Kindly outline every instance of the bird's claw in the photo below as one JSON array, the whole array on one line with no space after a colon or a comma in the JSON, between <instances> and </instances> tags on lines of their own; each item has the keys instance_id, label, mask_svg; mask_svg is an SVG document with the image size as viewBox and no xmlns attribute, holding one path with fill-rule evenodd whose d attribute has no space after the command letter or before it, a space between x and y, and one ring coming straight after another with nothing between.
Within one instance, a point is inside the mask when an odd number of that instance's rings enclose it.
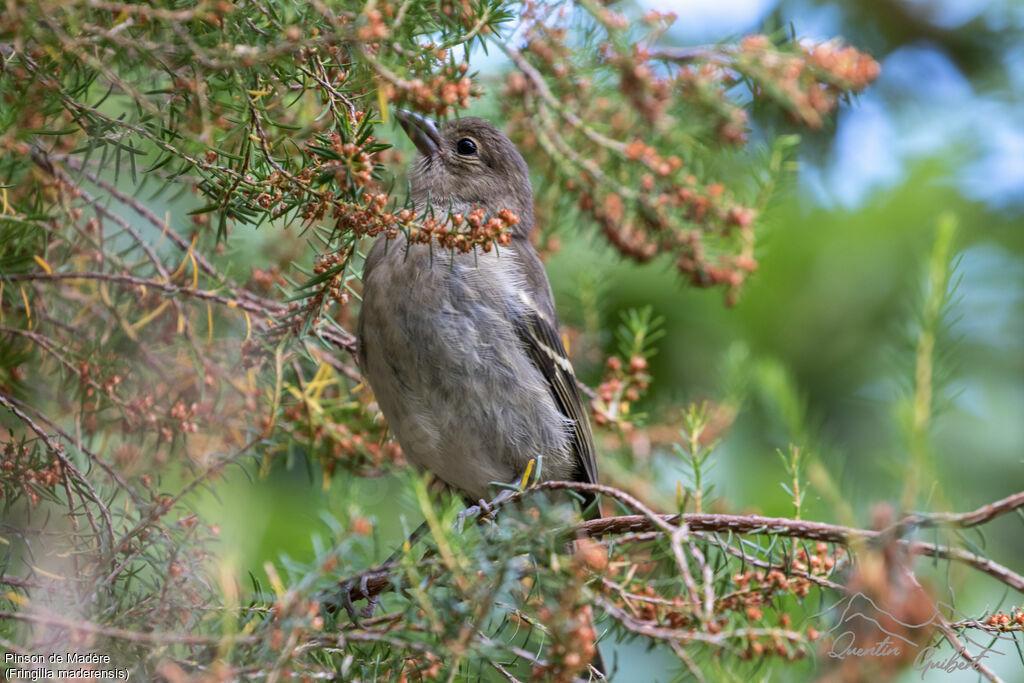
<instances>
[{"instance_id":1,"label":"bird's claw","mask_svg":"<svg viewBox=\"0 0 1024 683\"><path fill-rule=\"evenodd\" d=\"M468 519L476 517L481 512L481 508L478 504L473 506L468 507L460 511L457 515L455 526L457 532L461 534L463 530L465 522Z\"/></svg>"},{"instance_id":2,"label":"bird's claw","mask_svg":"<svg viewBox=\"0 0 1024 683\"><path fill-rule=\"evenodd\" d=\"M501 491L493 500L489 502L483 499L478 499L477 504L467 507L458 513L455 525L456 528L461 534L466 520L475 517L477 522L481 523L494 520L497 507L510 498L514 496L517 492L507 489Z\"/></svg>"},{"instance_id":3,"label":"bird's claw","mask_svg":"<svg viewBox=\"0 0 1024 683\"><path fill-rule=\"evenodd\" d=\"M353 581L346 581L340 584L336 598L332 602L344 608L355 628L362 628L361 619L368 619L372 618L379 603L378 596L370 594L368 582L371 576L367 574L361 577L359 583L359 591L367 601L366 605L358 611L352 599Z\"/></svg>"},{"instance_id":4,"label":"bird's claw","mask_svg":"<svg viewBox=\"0 0 1024 683\"><path fill-rule=\"evenodd\" d=\"M367 601L367 603L360 612L361 617L365 619L372 619L379 601L376 595L370 596L368 588L369 575L365 575L361 578L360 585L360 590Z\"/></svg>"},{"instance_id":5,"label":"bird's claw","mask_svg":"<svg viewBox=\"0 0 1024 683\"><path fill-rule=\"evenodd\" d=\"M351 592L352 584L349 580L341 584L338 592L337 601L345 610L354 626L358 628L362 628L359 615L351 598Z\"/></svg>"}]
</instances>

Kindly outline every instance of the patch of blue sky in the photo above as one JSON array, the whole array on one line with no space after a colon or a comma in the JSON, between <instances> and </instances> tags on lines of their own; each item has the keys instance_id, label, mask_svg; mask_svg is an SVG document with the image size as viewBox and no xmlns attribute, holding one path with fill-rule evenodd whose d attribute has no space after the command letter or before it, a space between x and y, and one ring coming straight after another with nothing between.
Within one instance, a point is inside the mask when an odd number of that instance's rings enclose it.
<instances>
[{"instance_id":1,"label":"patch of blue sky","mask_svg":"<svg viewBox=\"0 0 1024 683\"><path fill-rule=\"evenodd\" d=\"M675 13L678 18L671 30L672 38L685 44L715 42L756 30L777 4L777 0L718 0L711 2L704 0L648 0L641 5L660 11Z\"/></svg>"},{"instance_id":2,"label":"patch of blue sky","mask_svg":"<svg viewBox=\"0 0 1024 683\"><path fill-rule=\"evenodd\" d=\"M854 103L840 113L833 153L823 178L809 187L820 200L822 187L840 206L855 207L876 190L897 185L904 178L909 165L921 159L940 157L956 159L958 167L949 180L965 197L982 201L997 209L1024 208L1024 112L1002 93L991 95L978 94L947 56L934 46L922 43L898 49L883 59L881 79Z\"/></svg>"},{"instance_id":3,"label":"patch of blue sky","mask_svg":"<svg viewBox=\"0 0 1024 683\"><path fill-rule=\"evenodd\" d=\"M1024 111L1014 99L1024 90L1024 70L1016 68L1024 59L1024 41L1009 46L1005 57L1012 84L1003 92L981 95L938 46L923 42L898 48L883 59L880 80L838 114L835 144L829 160L820 168L804 158L802 184L809 199L821 205L853 208L862 204L875 192L900 185L911 165L924 158L946 158L958 165L947 181L966 197L982 201L997 209L1024 209ZM758 30L779 0L648 0L642 5L661 11L674 11L678 17L669 37L673 42L686 45L725 40ZM911 9L936 26L951 29L979 19L993 27L1024 28L1024 4L1000 0L909 0ZM818 4L798 1L785 3L797 36L818 42L842 33L843 17L839 3ZM507 56L494 48L486 55L476 46L470 62L482 73L497 73L508 66Z\"/></svg>"}]
</instances>

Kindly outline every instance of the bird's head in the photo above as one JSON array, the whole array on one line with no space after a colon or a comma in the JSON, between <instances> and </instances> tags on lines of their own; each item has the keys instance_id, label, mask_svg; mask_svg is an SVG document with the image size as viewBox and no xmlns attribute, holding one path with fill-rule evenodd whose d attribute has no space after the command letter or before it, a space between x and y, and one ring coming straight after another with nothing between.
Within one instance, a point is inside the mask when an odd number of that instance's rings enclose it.
<instances>
[{"instance_id":1,"label":"bird's head","mask_svg":"<svg viewBox=\"0 0 1024 683\"><path fill-rule=\"evenodd\" d=\"M420 206L429 202L440 211L448 210L449 202L456 212L466 212L476 205L491 214L509 208L521 221L512 229L513 235L528 235L533 226L533 200L527 165L511 140L488 121L475 117L451 119L440 125L428 118L402 109L395 116L420 151L411 169L410 178L413 200Z\"/></svg>"}]
</instances>

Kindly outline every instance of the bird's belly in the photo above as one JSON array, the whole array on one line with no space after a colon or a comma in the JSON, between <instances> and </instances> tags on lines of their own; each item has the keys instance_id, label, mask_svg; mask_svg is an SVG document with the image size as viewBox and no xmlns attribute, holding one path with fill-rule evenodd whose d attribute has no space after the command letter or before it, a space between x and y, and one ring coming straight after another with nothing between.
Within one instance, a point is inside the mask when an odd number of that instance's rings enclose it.
<instances>
[{"instance_id":1,"label":"bird's belly","mask_svg":"<svg viewBox=\"0 0 1024 683\"><path fill-rule=\"evenodd\" d=\"M509 318L509 302L516 303L514 283L503 283L501 274L477 262L470 266L435 263L431 266L413 263L409 259L385 258L367 279L363 307L387 307L387 314L372 315L362 329L366 375L390 427L411 463L429 470L473 499L487 498L490 482L518 482L531 459L540 460L544 479L571 478L573 468L569 445L570 424L558 409L540 372L528 361ZM482 276L498 287L476 288Z\"/></svg>"}]
</instances>

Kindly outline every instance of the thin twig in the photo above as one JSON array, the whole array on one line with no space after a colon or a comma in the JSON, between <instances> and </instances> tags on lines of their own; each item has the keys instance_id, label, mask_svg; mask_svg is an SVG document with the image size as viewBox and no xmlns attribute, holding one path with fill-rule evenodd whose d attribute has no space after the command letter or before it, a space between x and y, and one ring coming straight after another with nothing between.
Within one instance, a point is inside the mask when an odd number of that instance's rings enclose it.
<instances>
[{"instance_id":1,"label":"thin twig","mask_svg":"<svg viewBox=\"0 0 1024 683\"><path fill-rule=\"evenodd\" d=\"M644 514L602 518L583 522L571 530L573 534L595 537L655 531L671 536L681 522L692 532L710 532L791 537L847 545L851 543L877 541L886 538L882 532L808 521L766 517L714 514L659 515L631 495L608 486L578 482L547 481L508 497L493 507L499 507L520 498L531 490L571 490L596 493L619 500ZM955 547L905 540L896 540L909 553L960 562L997 579L1008 586L1024 593L1024 577L989 559ZM354 587L351 594L353 600L378 594L392 586L391 567L382 565L361 573L357 578L367 577L365 593ZM801 572L792 574L824 585L825 580ZM1002 515L1016 508L1003 504L996 507ZM838 584L828 582L830 588L838 588ZM998 516L993 512L989 519Z\"/></svg>"},{"instance_id":2,"label":"thin twig","mask_svg":"<svg viewBox=\"0 0 1024 683\"><path fill-rule=\"evenodd\" d=\"M32 611L16 611L0 610L0 619L10 619L66 629L72 632L86 633L139 643L166 644L218 645L222 643L251 643L260 640L257 636L240 634L234 635L223 634L219 635L193 635L171 632L148 632L109 627L79 619L71 618L36 610Z\"/></svg>"}]
</instances>

